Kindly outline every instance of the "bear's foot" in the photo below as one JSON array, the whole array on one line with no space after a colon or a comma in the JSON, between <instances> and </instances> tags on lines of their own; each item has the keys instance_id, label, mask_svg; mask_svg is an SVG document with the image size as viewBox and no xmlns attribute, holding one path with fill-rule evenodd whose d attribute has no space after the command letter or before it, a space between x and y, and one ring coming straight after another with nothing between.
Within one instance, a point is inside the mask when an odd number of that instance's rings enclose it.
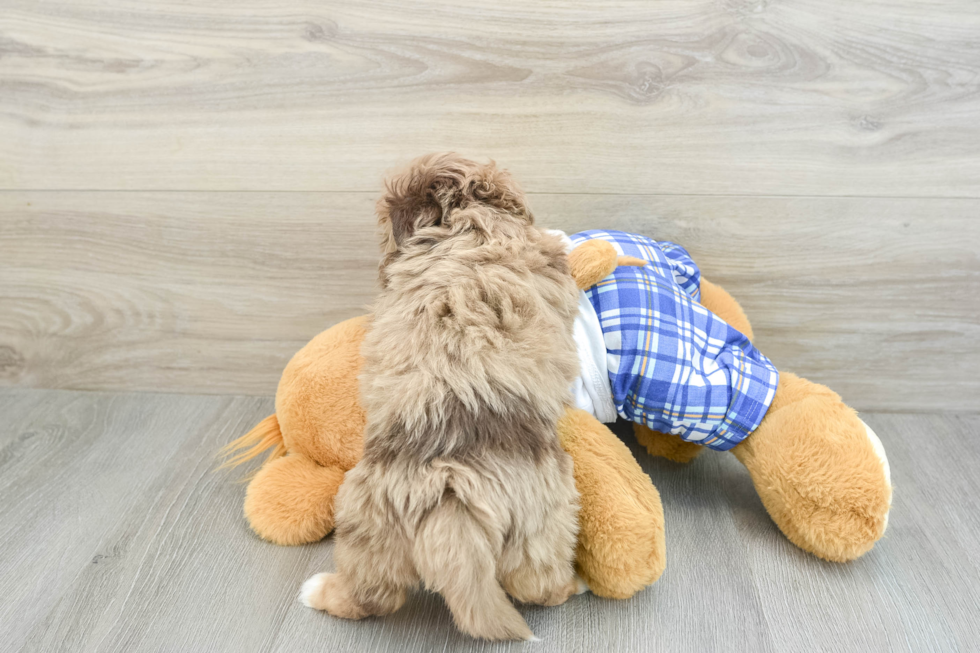
<instances>
[{"instance_id":1,"label":"bear's foot","mask_svg":"<svg viewBox=\"0 0 980 653\"><path fill-rule=\"evenodd\" d=\"M854 559L871 549L885 531L892 493L888 467L880 441L851 408L845 405L837 394L824 387L789 373L782 373L774 401L760 427L732 451L748 470L765 507L781 531L797 546L826 560L842 562Z\"/></svg>"}]
</instances>

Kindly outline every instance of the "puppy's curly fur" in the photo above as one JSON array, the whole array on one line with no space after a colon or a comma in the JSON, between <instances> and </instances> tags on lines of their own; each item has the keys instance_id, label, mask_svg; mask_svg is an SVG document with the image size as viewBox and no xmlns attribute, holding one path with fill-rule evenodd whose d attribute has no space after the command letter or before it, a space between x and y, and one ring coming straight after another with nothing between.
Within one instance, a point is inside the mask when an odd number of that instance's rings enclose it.
<instances>
[{"instance_id":1,"label":"puppy's curly fur","mask_svg":"<svg viewBox=\"0 0 980 653\"><path fill-rule=\"evenodd\" d=\"M363 459L347 476L337 497L336 574L313 576L304 587L304 602L348 619L388 613L403 605L406 590L421 581L443 595L460 629L472 635L489 639L529 639L531 632L504 592L523 602L558 604L576 590L573 568L578 504L570 457L559 447L555 427L569 400L569 385L579 369L572 328L578 297L560 238L535 228L523 195L507 172L450 154L424 156L389 181L377 208L382 232L381 292L363 348L362 400L368 416Z\"/></svg>"}]
</instances>

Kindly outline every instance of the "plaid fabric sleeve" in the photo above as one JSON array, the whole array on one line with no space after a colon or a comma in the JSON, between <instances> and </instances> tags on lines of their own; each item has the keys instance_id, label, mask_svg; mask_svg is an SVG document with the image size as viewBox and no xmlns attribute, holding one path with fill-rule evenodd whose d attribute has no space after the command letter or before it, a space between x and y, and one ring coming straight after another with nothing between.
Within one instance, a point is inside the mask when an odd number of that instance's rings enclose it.
<instances>
[{"instance_id":1,"label":"plaid fabric sleeve","mask_svg":"<svg viewBox=\"0 0 980 653\"><path fill-rule=\"evenodd\" d=\"M656 242L641 236L622 232L593 230L571 236L575 245L593 237L609 241L619 253L647 260L646 267L620 267L585 293L597 312L606 346L608 370L615 403L620 416L661 432L671 433L716 450L729 450L758 427L772 402L778 382L778 371L743 335L698 303L700 274L687 252L677 245Z\"/></svg>"},{"instance_id":2,"label":"plaid fabric sleeve","mask_svg":"<svg viewBox=\"0 0 980 653\"><path fill-rule=\"evenodd\" d=\"M700 271L685 248L672 242L661 241L656 243L664 254L673 273L676 283L696 301L700 301Z\"/></svg>"}]
</instances>

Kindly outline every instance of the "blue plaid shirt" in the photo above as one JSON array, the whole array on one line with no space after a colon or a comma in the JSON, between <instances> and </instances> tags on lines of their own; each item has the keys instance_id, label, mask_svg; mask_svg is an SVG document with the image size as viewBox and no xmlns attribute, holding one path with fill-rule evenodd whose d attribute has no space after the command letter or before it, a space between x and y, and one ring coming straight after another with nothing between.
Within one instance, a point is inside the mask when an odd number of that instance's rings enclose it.
<instances>
[{"instance_id":1,"label":"blue plaid shirt","mask_svg":"<svg viewBox=\"0 0 980 653\"><path fill-rule=\"evenodd\" d=\"M618 231L589 230L570 236L575 246L588 239L608 240L620 253L649 261L644 267L623 266L585 292L599 317L607 352L607 364L616 411L624 418L720 451L731 449L759 426L773 399L779 375L772 363L756 349L744 335L698 303L700 296L700 273L687 251L678 245Z\"/></svg>"}]
</instances>

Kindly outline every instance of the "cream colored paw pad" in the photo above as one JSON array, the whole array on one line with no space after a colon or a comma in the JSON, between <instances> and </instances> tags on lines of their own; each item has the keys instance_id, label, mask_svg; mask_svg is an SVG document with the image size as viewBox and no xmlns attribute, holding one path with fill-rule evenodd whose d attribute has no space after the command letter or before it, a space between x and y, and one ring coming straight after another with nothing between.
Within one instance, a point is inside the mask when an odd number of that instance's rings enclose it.
<instances>
[{"instance_id":1,"label":"cream colored paw pad","mask_svg":"<svg viewBox=\"0 0 980 653\"><path fill-rule=\"evenodd\" d=\"M862 420L867 435L875 452L882 464L886 481L890 491L891 487L890 469L884 447L879 438L871 428ZM888 521L888 513L885 514L885 525L883 531L887 529ZM891 496L889 496L889 512L891 505Z\"/></svg>"}]
</instances>

